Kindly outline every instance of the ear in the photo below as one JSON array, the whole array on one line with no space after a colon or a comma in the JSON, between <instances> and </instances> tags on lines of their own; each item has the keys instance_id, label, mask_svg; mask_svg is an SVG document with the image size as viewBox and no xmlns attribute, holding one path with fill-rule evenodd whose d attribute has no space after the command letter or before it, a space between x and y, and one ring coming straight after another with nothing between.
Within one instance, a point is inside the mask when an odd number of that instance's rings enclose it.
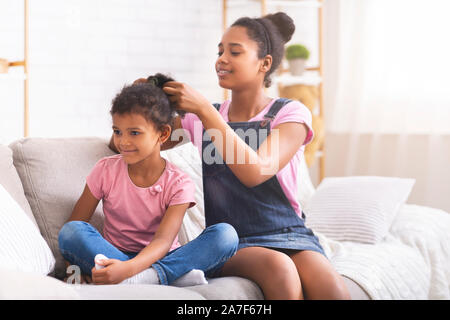
<instances>
[{"instance_id":1,"label":"ear","mask_svg":"<svg viewBox=\"0 0 450 320\"><path fill-rule=\"evenodd\" d=\"M160 132L160 136L159 141L160 139L160 144L163 144L166 140L170 138L171 133L171 129L172 130L170 125L164 125L161 130Z\"/></svg>"},{"instance_id":2,"label":"ear","mask_svg":"<svg viewBox=\"0 0 450 320\"><path fill-rule=\"evenodd\" d=\"M263 59L262 64L260 70L265 73L269 71L271 69L272 63L272 56L270 55L266 55Z\"/></svg>"}]
</instances>

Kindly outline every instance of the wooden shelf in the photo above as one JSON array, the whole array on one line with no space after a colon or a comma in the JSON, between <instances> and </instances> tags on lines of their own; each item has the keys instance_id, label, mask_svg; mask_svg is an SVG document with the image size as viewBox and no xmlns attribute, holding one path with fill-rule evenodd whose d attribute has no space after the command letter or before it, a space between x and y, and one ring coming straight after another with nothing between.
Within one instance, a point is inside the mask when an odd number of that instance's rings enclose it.
<instances>
[{"instance_id":1,"label":"wooden shelf","mask_svg":"<svg viewBox=\"0 0 450 320\"><path fill-rule=\"evenodd\" d=\"M24 117L23 121L24 129L24 137L29 137L29 67L28 69L29 62L28 58L29 44L29 4L28 0L24 0L24 59L19 61L8 61L4 59L0 59L2 64L0 69L2 73L0 73L0 80L20 80L24 81ZM14 72L8 73L11 67L23 67L23 73L16 73Z\"/></svg>"}]
</instances>

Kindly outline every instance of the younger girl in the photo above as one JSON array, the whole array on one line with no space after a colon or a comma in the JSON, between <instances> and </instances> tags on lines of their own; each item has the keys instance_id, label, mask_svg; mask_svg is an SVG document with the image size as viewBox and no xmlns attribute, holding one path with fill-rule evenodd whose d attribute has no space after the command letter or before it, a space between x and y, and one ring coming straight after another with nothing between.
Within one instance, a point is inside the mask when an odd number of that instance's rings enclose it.
<instances>
[{"instance_id":1,"label":"younger girl","mask_svg":"<svg viewBox=\"0 0 450 320\"><path fill-rule=\"evenodd\" d=\"M197 145L202 154L203 178L206 226L219 222L229 222L239 234L239 250L223 267L220 275L232 275L245 277L254 281L261 287L266 299L348 299L349 295L345 283L329 262L316 236L304 223L305 216L297 199L297 175L299 163L303 156L304 146L312 140L311 115L308 109L297 101L267 97L263 87L269 87L271 82L270 76L278 67L283 57L285 43L289 41L295 29L292 19L282 12L255 19L246 17L238 19L223 35L218 47L218 57L215 66L220 86L231 90L232 99L219 105L212 105L203 96L187 85L179 82L168 82L163 89L179 109L189 112L184 119L176 118L175 129L182 128L190 133L192 142ZM179 141L167 141L163 149L174 147Z\"/></svg>"},{"instance_id":2,"label":"younger girl","mask_svg":"<svg viewBox=\"0 0 450 320\"><path fill-rule=\"evenodd\" d=\"M97 284L126 283L172 284L181 286L207 283L203 275L214 276L227 260L236 252L238 240L235 230L228 224L222 223L209 226L197 238L183 246L179 245L177 236L187 209L195 204L194 196L195 186L188 175L160 156L160 147L170 136L172 123L175 111L161 87L170 79L158 73L143 83L138 83L123 88L113 101L111 111L114 135L113 142L120 154L104 158L98 161L86 180L86 185L82 194L75 206L69 221L61 229L59 235L59 245L62 255L68 262L79 266L84 274L92 275L92 281ZM104 219L103 236L88 222L101 199L103 203ZM110 258L102 261L93 261L98 253ZM104 267L97 270L94 266L95 262Z\"/></svg>"}]
</instances>

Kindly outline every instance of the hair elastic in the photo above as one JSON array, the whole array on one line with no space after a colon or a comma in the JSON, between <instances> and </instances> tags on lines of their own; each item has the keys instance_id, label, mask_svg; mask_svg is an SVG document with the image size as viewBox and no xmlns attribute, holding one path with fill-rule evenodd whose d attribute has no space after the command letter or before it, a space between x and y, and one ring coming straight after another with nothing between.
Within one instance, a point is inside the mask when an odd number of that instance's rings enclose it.
<instances>
[{"instance_id":1,"label":"hair elastic","mask_svg":"<svg viewBox=\"0 0 450 320\"><path fill-rule=\"evenodd\" d=\"M159 82L157 77L153 76L149 76L147 79L148 83L152 84L156 86L158 86Z\"/></svg>"}]
</instances>

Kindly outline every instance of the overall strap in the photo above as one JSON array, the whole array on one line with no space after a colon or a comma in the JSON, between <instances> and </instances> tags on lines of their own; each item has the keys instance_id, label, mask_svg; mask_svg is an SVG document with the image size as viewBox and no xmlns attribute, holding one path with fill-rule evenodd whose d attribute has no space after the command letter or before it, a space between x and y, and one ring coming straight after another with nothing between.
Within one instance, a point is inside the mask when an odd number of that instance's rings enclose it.
<instances>
[{"instance_id":1,"label":"overall strap","mask_svg":"<svg viewBox=\"0 0 450 320\"><path fill-rule=\"evenodd\" d=\"M276 115L282 107L292 101L291 99L283 98L278 98L271 107L269 111L264 115L265 121L262 122L266 123L266 121L272 121L275 117ZM221 104L219 103L213 103L213 105L217 110L218 111L220 110Z\"/></svg>"},{"instance_id":2,"label":"overall strap","mask_svg":"<svg viewBox=\"0 0 450 320\"><path fill-rule=\"evenodd\" d=\"M273 120L278 112L283 106L292 101L292 100L285 98L278 98L271 107L269 111L264 115L264 118L269 120L269 121Z\"/></svg>"}]
</instances>

